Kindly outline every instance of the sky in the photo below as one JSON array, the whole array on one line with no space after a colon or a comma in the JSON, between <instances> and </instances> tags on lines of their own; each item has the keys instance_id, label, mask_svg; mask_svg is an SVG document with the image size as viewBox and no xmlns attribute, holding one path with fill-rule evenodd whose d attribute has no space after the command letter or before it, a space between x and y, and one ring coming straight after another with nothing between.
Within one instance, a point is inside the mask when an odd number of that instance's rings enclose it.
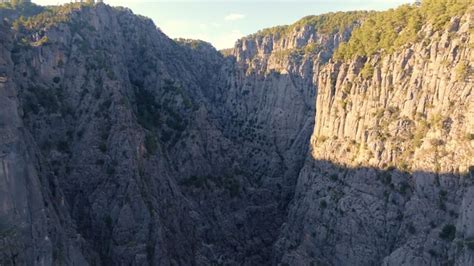
<instances>
[{"instance_id":1,"label":"sky","mask_svg":"<svg viewBox=\"0 0 474 266\"><path fill-rule=\"evenodd\" d=\"M129 8L135 13L151 18L160 29L171 38L184 38L204 40L212 44L218 49L231 48L237 39L256 32L262 29L279 25L288 25L307 15L315 15L335 11L366 10L385 10L406 3L411 3L415 0L154 0L104 0L104 2L113 6L125 6ZM57 0L32 0L35 4L46 5L53 5L65 3L71 1Z\"/></svg>"}]
</instances>

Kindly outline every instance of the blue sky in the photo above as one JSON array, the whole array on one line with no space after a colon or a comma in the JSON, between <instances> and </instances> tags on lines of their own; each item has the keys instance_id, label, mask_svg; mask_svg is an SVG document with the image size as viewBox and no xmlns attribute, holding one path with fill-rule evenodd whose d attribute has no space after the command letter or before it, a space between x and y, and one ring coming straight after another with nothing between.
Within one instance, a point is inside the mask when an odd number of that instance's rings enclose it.
<instances>
[{"instance_id":1,"label":"blue sky","mask_svg":"<svg viewBox=\"0 0 474 266\"><path fill-rule=\"evenodd\" d=\"M127 6L135 13L152 18L157 26L165 33L172 38L183 38L200 39L212 43L217 49L230 48L238 38L251 34L261 29L274 26L290 24L307 15L315 15L333 11L366 10L382 10L394 7L404 3L411 3L415 0L293 0L259 0L255 1L249 0L160 0L156 1L144 0L103 0L109 4L115 6ZM36 3L44 5L65 3L70 1L56 0L32 0Z\"/></svg>"}]
</instances>

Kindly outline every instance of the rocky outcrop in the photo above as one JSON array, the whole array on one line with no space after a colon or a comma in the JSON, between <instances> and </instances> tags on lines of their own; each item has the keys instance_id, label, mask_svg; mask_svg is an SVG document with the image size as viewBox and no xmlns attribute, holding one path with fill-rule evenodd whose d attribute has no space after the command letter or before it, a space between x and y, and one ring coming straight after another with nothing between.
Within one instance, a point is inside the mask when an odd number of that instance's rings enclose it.
<instances>
[{"instance_id":1,"label":"rocky outcrop","mask_svg":"<svg viewBox=\"0 0 474 266\"><path fill-rule=\"evenodd\" d=\"M453 18L447 31L433 31L428 24L418 33L425 38L414 44L409 44L393 54L359 58L349 62L331 62L320 72L316 108L316 124L311 141L311 155L301 172L290 209L289 218L275 249L281 253L282 262L290 264L308 264L365 265L382 263L386 265L437 265L446 263L464 265L472 264L472 237L469 227L473 220L468 207L472 184L473 147L472 136L473 123L472 72L459 73L460 65L473 61L472 41L469 30L472 26L472 14L468 13L462 17Z\"/></svg>"}]
</instances>

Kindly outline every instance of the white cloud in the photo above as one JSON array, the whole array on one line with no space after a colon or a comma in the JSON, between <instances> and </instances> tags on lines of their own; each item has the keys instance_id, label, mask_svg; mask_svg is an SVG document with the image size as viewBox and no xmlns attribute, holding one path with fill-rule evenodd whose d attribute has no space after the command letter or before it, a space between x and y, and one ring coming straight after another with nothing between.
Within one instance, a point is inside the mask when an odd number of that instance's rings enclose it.
<instances>
[{"instance_id":1,"label":"white cloud","mask_svg":"<svg viewBox=\"0 0 474 266\"><path fill-rule=\"evenodd\" d=\"M226 21L232 21L239 20L245 18L245 15L236 13L233 13L228 15L225 18Z\"/></svg>"}]
</instances>

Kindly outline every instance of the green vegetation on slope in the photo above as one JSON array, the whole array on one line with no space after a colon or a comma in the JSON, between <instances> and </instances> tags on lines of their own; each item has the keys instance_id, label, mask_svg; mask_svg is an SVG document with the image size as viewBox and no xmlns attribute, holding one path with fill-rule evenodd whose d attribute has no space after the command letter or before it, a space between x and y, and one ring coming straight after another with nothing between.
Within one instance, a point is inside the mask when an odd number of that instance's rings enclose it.
<instances>
[{"instance_id":1,"label":"green vegetation on slope","mask_svg":"<svg viewBox=\"0 0 474 266\"><path fill-rule=\"evenodd\" d=\"M16 9L17 14L18 12L19 18L13 23L13 27L17 30L23 27L27 29L47 28L57 24L66 22L70 21L70 14L75 10L85 7L91 6L91 4L79 3L72 3L59 6L43 7L39 7L31 3L32 8L38 8L34 15L30 12L24 12L23 9ZM21 6L30 6L26 3Z\"/></svg>"},{"instance_id":2,"label":"green vegetation on slope","mask_svg":"<svg viewBox=\"0 0 474 266\"><path fill-rule=\"evenodd\" d=\"M341 45L336 51L334 57L336 59L350 59L356 56L369 56L379 51L383 50L389 54L405 44L416 41L420 30L423 25L428 23L433 25L434 30L440 30L445 27L452 17L461 15L465 13L469 7L473 5L473 0L424 0L420 6L412 5L403 5L395 9L391 9L384 12L373 13L370 17L366 19L362 26L354 31L349 41Z\"/></svg>"},{"instance_id":3,"label":"green vegetation on slope","mask_svg":"<svg viewBox=\"0 0 474 266\"><path fill-rule=\"evenodd\" d=\"M256 37L260 36L273 35L281 37L287 33L291 32L296 29L299 29L305 26L313 26L318 33L325 34L329 34L333 33L342 32L347 28L355 23L359 23L370 14L374 12L360 11L354 11L352 12L343 12L329 13L321 15L315 16L308 16L303 18L295 23L291 25L285 26L279 26L266 29L260 31L249 37Z\"/></svg>"},{"instance_id":4,"label":"green vegetation on slope","mask_svg":"<svg viewBox=\"0 0 474 266\"><path fill-rule=\"evenodd\" d=\"M20 1L13 1L10 3L0 3L0 18L5 17L15 17L19 16L28 17L34 16L44 11L44 7L36 5L32 3Z\"/></svg>"}]
</instances>

